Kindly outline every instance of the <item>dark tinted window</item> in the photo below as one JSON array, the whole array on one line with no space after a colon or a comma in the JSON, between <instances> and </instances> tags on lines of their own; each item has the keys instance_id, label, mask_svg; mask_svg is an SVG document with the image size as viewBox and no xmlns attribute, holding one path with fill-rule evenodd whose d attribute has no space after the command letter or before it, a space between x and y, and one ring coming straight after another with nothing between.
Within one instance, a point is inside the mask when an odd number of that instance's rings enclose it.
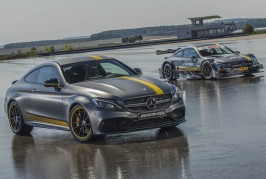
<instances>
[{"instance_id":1,"label":"dark tinted window","mask_svg":"<svg viewBox=\"0 0 266 179\"><path fill-rule=\"evenodd\" d=\"M40 68L38 77L37 82L37 83L41 84L45 84L44 83L46 80L55 78L59 80L60 80L60 77L56 68L51 66L46 66L48 67L44 67Z\"/></svg>"},{"instance_id":2,"label":"dark tinted window","mask_svg":"<svg viewBox=\"0 0 266 179\"><path fill-rule=\"evenodd\" d=\"M212 46L200 47L199 46L198 50L202 56L207 56L218 55L229 54L233 54L234 52L232 50L225 46L219 45L210 45Z\"/></svg>"},{"instance_id":3,"label":"dark tinted window","mask_svg":"<svg viewBox=\"0 0 266 179\"><path fill-rule=\"evenodd\" d=\"M191 48L187 48L189 49L185 49L183 55L183 57L187 58L198 57L198 55L195 49Z\"/></svg>"},{"instance_id":4,"label":"dark tinted window","mask_svg":"<svg viewBox=\"0 0 266 179\"><path fill-rule=\"evenodd\" d=\"M28 75L25 77L25 81L31 83L36 83L38 77L39 71L39 69L36 70L32 72Z\"/></svg>"},{"instance_id":5,"label":"dark tinted window","mask_svg":"<svg viewBox=\"0 0 266 179\"><path fill-rule=\"evenodd\" d=\"M177 52L173 55L176 57L182 57L183 51L185 50L182 50Z\"/></svg>"},{"instance_id":6,"label":"dark tinted window","mask_svg":"<svg viewBox=\"0 0 266 179\"><path fill-rule=\"evenodd\" d=\"M117 77L126 76L136 75L133 70L132 70L116 60L108 59L109 60L88 61L70 64L64 65L63 64L62 69L66 81L71 84L89 80L97 80L105 78L113 78Z\"/></svg>"}]
</instances>

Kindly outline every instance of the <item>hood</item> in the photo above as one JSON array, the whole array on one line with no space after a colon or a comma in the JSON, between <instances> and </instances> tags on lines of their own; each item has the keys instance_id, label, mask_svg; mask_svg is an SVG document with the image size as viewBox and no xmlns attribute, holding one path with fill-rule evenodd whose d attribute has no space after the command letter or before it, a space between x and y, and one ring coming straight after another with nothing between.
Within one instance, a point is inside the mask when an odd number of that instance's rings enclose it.
<instances>
[{"instance_id":1,"label":"hood","mask_svg":"<svg viewBox=\"0 0 266 179\"><path fill-rule=\"evenodd\" d=\"M111 78L89 81L87 81L73 84L76 88L76 90L87 93L94 97L109 98L118 97L122 99L135 97L152 95L161 94L167 94L171 93L172 90L173 92L175 87L164 82L163 81L152 78L140 76L124 76L126 77Z\"/></svg>"},{"instance_id":2,"label":"hood","mask_svg":"<svg viewBox=\"0 0 266 179\"><path fill-rule=\"evenodd\" d=\"M217 58L214 59L215 62L222 63L235 63L248 62L252 62L252 59L250 57L243 55L232 54L228 55L218 56L213 56Z\"/></svg>"}]
</instances>

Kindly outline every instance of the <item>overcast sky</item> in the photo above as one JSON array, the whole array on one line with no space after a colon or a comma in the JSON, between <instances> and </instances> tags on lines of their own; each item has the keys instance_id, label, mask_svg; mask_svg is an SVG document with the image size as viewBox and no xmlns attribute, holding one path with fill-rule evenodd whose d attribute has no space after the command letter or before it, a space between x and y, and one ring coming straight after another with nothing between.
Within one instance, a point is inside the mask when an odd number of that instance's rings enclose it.
<instances>
[{"instance_id":1,"label":"overcast sky","mask_svg":"<svg viewBox=\"0 0 266 179\"><path fill-rule=\"evenodd\" d=\"M88 35L106 30L130 28L164 25L173 25L190 23L187 19L188 17L212 15L219 15L225 18L266 17L266 0L214 0L0 0L0 44L4 44L12 42L17 42L50 39L58 39L67 37Z\"/></svg>"}]
</instances>

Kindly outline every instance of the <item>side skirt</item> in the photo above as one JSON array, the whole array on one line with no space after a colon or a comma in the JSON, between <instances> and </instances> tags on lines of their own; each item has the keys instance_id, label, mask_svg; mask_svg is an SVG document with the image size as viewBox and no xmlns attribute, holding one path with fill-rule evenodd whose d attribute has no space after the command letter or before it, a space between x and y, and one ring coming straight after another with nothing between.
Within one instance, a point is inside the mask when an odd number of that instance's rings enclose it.
<instances>
[{"instance_id":1,"label":"side skirt","mask_svg":"<svg viewBox=\"0 0 266 179\"><path fill-rule=\"evenodd\" d=\"M63 130L69 130L68 123L65 121L60 120L56 119L49 118L41 116L30 114L26 114L25 116L27 119L26 124L29 125L36 127L47 128Z\"/></svg>"}]
</instances>

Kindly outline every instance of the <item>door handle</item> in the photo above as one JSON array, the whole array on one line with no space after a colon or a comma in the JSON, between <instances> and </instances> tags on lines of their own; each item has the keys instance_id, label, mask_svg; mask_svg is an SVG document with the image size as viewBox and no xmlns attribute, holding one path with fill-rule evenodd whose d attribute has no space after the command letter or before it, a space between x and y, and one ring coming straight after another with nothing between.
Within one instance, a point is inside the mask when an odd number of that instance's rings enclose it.
<instances>
[{"instance_id":1,"label":"door handle","mask_svg":"<svg viewBox=\"0 0 266 179\"><path fill-rule=\"evenodd\" d=\"M33 89L30 91L34 92L38 92L38 90L37 89Z\"/></svg>"}]
</instances>

